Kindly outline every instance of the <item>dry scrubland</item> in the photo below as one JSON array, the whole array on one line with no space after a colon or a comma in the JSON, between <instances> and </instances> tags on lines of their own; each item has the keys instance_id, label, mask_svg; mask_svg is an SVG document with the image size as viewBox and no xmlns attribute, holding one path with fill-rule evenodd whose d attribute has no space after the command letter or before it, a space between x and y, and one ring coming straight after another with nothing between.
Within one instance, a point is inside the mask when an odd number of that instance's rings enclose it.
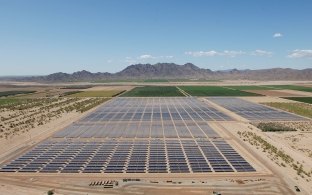
<instances>
[{"instance_id":1,"label":"dry scrubland","mask_svg":"<svg viewBox=\"0 0 312 195\"><path fill-rule=\"evenodd\" d=\"M296 122L278 123L284 125L293 125L290 127L298 127L298 131L276 132L263 132L254 126L255 124L233 124L223 124L223 126L233 133L233 135L237 137L246 144L246 147L251 148L254 153L263 157L271 169L278 171L281 176L285 178L285 180L290 182L289 188L291 188L295 185L300 185L301 190L305 190L308 194L312 194L312 160L310 154L312 147L312 143L311 128L307 134L307 126L312 124L312 122L308 122Z\"/></svg>"},{"instance_id":2,"label":"dry scrubland","mask_svg":"<svg viewBox=\"0 0 312 195\"><path fill-rule=\"evenodd\" d=\"M36 98L34 99L22 99L17 100L11 99L1 99L0 104L0 117L1 121L0 128L0 139L7 139L15 135L21 134L27 132L32 129L36 127L41 126L50 122L58 118L64 117L67 114L73 112L84 112L102 103L108 99L102 98L83 98L85 99L77 98Z\"/></svg>"},{"instance_id":3,"label":"dry scrubland","mask_svg":"<svg viewBox=\"0 0 312 195\"><path fill-rule=\"evenodd\" d=\"M128 86L108 86L104 87L98 86L85 86L81 85L65 86L46 86L36 85L32 86L14 85L0 85L1 98L0 99L0 139L10 139L15 135L19 135L27 132L35 128L49 123L57 119L62 118L71 113L82 113L102 103L111 97L116 96L131 88Z\"/></svg>"}]
</instances>

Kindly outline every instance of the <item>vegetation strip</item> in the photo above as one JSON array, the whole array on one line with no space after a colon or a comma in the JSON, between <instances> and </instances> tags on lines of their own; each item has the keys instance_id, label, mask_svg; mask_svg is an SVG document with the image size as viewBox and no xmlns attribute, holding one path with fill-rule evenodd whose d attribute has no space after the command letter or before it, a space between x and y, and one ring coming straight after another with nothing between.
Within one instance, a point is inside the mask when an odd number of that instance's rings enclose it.
<instances>
[{"instance_id":1,"label":"vegetation strip","mask_svg":"<svg viewBox=\"0 0 312 195\"><path fill-rule=\"evenodd\" d=\"M305 103L312 104L312 97L284 97L282 98L296 101Z\"/></svg>"},{"instance_id":2,"label":"vegetation strip","mask_svg":"<svg viewBox=\"0 0 312 195\"><path fill-rule=\"evenodd\" d=\"M4 92L0 92L0 97L15 96L13 95L28 94L34 93L37 91L2 91Z\"/></svg>"},{"instance_id":3,"label":"vegetation strip","mask_svg":"<svg viewBox=\"0 0 312 195\"><path fill-rule=\"evenodd\" d=\"M276 108L280 109L297 114L303 116L310 118L312 118L312 106L311 104L299 103L294 103L276 102L272 102L268 103L263 103L266 105Z\"/></svg>"},{"instance_id":4,"label":"vegetation strip","mask_svg":"<svg viewBox=\"0 0 312 195\"><path fill-rule=\"evenodd\" d=\"M256 124L257 128L261 129L264 132L274 132L291 131L297 131L296 129L289 127L279 123L272 122L264 123L266 122L263 122Z\"/></svg>"}]
</instances>

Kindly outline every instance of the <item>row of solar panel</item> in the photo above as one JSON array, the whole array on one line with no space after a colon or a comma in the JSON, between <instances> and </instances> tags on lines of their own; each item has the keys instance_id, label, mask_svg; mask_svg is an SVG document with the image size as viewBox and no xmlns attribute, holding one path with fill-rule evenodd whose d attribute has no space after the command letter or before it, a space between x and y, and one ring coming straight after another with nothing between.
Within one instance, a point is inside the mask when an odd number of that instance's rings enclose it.
<instances>
[{"instance_id":1,"label":"row of solar panel","mask_svg":"<svg viewBox=\"0 0 312 195\"><path fill-rule=\"evenodd\" d=\"M163 122L144 122L138 123L130 121L126 123L114 123L92 124L74 124L54 134L54 138L62 138L66 137L71 138L89 138L93 137L100 138L118 138L122 137L127 138L192 138L205 138L220 137L206 122L193 121L183 122L172 121Z\"/></svg>"},{"instance_id":2,"label":"row of solar panel","mask_svg":"<svg viewBox=\"0 0 312 195\"><path fill-rule=\"evenodd\" d=\"M115 100L111 101L104 105L88 116L81 120L82 121L92 122L109 121L125 121L129 120L136 121L144 120L142 121L157 120L198 120L209 120L207 121L218 120L222 121L225 120L231 120L231 118L223 113L208 105L201 102L194 98L166 98L165 100L160 98L149 98L145 99L129 98L116 98ZM151 101L150 106L148 106L148 101ZM158 102L158 104L154 103Z\"/></svg>"},{"instance_id":3,"label":"row of solar panel","mask_svg":"<svg viewBox=\"0 0 312 195\"><path fill-rule=\"evenodd\" d=\"M69 172L71 173L82 172L91 173L89 172L122 173L124 172L129 173L165 173L169 172L173 173L202 172L231 172L236 171L240 172L251 171L255 171L251 165L246 161L229 145L224 141L210 141L206 139L197 141L191 140L166 140L165 142L160 140L142 141L117 141L95 142L72 142L68 141L60 142L43 142L30 151L9 163L1 167L0 172Z\"/></svg>"},{"instance_id":4,"label":"row of solar panel","mask_svg":"<svg viewBox=\"0 0 312 195\"><path fill-rule=\"evenodd\" d=\"M293 121L308 120L308 119L301 117L297 115L282 111L267 107L266 106L250 102L242 99L236 98L206 98L216 103L237 114L249 120L254 121L261 121L265 120L272 121Z\"/></svg>"}]
</instances>

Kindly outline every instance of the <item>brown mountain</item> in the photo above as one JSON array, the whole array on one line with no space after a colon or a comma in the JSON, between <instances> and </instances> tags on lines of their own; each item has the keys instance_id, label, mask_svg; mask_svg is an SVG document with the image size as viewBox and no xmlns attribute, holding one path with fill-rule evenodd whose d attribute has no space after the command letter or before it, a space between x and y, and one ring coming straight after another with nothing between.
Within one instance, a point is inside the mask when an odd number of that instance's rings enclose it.
<instances>
[{"instance_id":1,"label":"brown mountain","mask_svg":"<svg viewBox=\"0 0 312 195\"><path fill-rule=\"evenodd\" d=\"M301 70L286 68L277 68L257 70L239 70L235 69L224 71L213 71L209 69L203 69L198 67L193 64L189 63L183 65L179 65L172 63L158 63L153 65L149 64L142 64L130 65L120 72L114 73L100 73L102 72L92 73L84 70L82 71L75 72L71 74L59 72L45 76L40 76L17 78L15 80L47 82L91 81L125 79L154 79L158 78L175 79L221 79L236 79L259 80L312 80L312 68Z\"/></svg>"}]
</instances>

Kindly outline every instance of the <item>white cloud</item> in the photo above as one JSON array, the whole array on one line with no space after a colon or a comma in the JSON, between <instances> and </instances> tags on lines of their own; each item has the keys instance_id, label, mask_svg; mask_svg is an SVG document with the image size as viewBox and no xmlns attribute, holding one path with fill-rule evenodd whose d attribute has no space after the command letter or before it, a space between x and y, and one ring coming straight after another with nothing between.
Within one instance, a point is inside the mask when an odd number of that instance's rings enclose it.
<instances>
[{"instance_id":1,"label":"white cloud","mask_svg":"<svg viewBox=\"0 0 312 195\"><path fill-rule=\"evenodd\" d=\"M170 59L174 58L174 56L160 56L156 58L161 58Z\"/></svg>"},{"instance_id":2,"label":"white cloud","mask_svg":"<svg viewBox=\"0 0 312 195\"><path fill-rule=\"evenodd\" d=\"M269 57L272 56L273 53L269 51L261 50L257 49L259 50L256 50L252 52L251 51L251 55L256 56L265 56Z\"/></svg>"},{"instance_id":3,"label":"white cloud","mask_svg":"<svg viewBox=\"0 0 312 195\"><path fill-rule=\"evenodd\" d=\"M295 49L297 50L293 50L288 56L290 58L312 58L312 50L303 50Z\"/></svg>"},{"instance_id":4,"label":"white cloud","mask_svg":"<svg viewBox=\"0 0 312 195\"><path fill-rule=\"evenodd\" d=\"M148 54L144 54L144 55L139 56L138 59L152 59L156 57L152 57L154 56Z\"/></svg>"},{"instance_id":5,"label":"white cloud","mask_svg":"<svg viewBox=\"0 0 312 195\"><path fill-rule=\"evenodd\" d=\"M190 55L194 57L209 56L215 56L219 55L219 53L215 51L211 50L213 51L191 51L185 52L186 55Z\"/></svg>"},{"instance_id":6,"label":"white cloud","mask_svg":"<svg viewBox=\"0 0 312 195\"><path fill-rule=\"evenodd\" d=\"M141 60L152 59L170 59L174 57L172 56L154 56L149 54L146 54L142 55L136 58Z\"/></svg>"},{"instance_id":7,"label":"white cloud","mask_svg":"<svg viewBox=\"0 0 312 195\"><path fill-rule=\"evenodd\" d=\"M274 33L273 36L273 38L278 38L283 36L283 34L279 33Z\"/></svg>"},{"instance_id":8,"label":"white cloud","mask_svg":"<svg viewBox=\"0 0 312 195\"><path fill-rule=\"evenodd\" d=\"M221 52L221 55L232 57L237 57L235 56L246 54L246 52L240 51L229 51L225 50L222 54Z\"/></svg>"},{"instance_id":9,"label":"white cloud","mask_svg":"<svg viewBox=\"0 0 312 195\"><path fill-rule=\"evenodd\" d=\"M187 55L189 55L195 57L199 57L206 56L210 57L217 56L221 56L236 57L236 56L245 54L245 52L241 51L232 51L226 50L222 52L218 52L213 50L209 51L188 51L184 53Z\"/></svg>"}]
</instances>

